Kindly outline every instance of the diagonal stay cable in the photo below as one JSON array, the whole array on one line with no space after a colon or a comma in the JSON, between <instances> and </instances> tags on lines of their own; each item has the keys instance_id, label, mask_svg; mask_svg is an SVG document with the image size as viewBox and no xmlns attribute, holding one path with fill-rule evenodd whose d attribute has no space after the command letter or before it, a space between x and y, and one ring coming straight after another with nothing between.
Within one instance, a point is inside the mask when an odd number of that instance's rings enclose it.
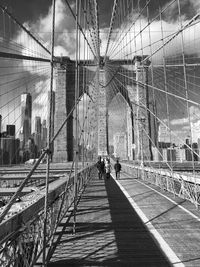
<instances>
[{"instance_id":1,"label":"diagonal stay cable","mask_svg":"<svg viewBox=\"0 0 200 267\"><path fill-rule=\"evenodd\" d=\"M88 29L90 36L91 40L95 50L96 50L95 44L94 41L93 33L90 28L89 26L90 26L89 20L87 18L87 14L85 20L88 27ZM86 15L87 13L87 9L86 8L82 6L83 11Z\"/></svg>"},{"instance_id":2,"label":"diagonal stay cable","mask_svg":"<svg viewBox=\"0 0 200 267\"><path fill-rule=\"evenodd\" d=\"M5 207L3 211L0 215L0 223L1 223L7 214L11 207L14 203L14 202L22 191L27 182L30 178L36 169L39 165L41 161L48 152L49 154L49 147L47 147L42 153L38 160L32 168L27 176L22 182L17 190L10 200L9 202ZM73 112L75 108L75 104L68 114L66 118L60 127L57 132L53 137L49 145L50 147L53 143L53 142L57 137L63 128L69 118ZM79 97L76 104L78 104L80 100L81 97Z\"/></svg>"},{"instance_id":3,"label":"diagonal stay cable","mask_svg":"<svg viewBox=\"0 0 200 267\"><path fill-rule=\"evenodd\" d=\"M78 23L77 21L78 27L87 43L94 57L94 58L98 59L97 58L89 42L88 41L88 40L80 24L79 25L79 21ZM65 2L67 5L72 15L76 22L76 17L68 1L69 0L65 0Z\"/></svg>"},{"instance_id":4,"label":"diagonal stay cable","mask_svg":"<svg viewBox=\"0 0 200 267\"><path fill-rule=\"evenodd\" d=\"M119 39L116 43L111 52L113 52L109 55L111 56L117 48L118 47L121 42L122 44L122 42L130 31L132 27L136 24L137 20L139 19L146 8L151 0L148 0L148 1L137 16L133 21L128 29L129 30L126 30L125 34L120 37L122 38L119 38ZM133 39L129 41L123 48L125 48ZM118 53L117 51L115 54ZM177 1L175 0L174 0L172 1ZM134 38L136 37L135 35Z\"/></svg>"},{"instance_id":5,"label":"diagonal stay cable","mask_svg":"<svg viewBox=\"0 0 200 267\"><path fill-rule=\"evenodd\" d=\"M171 131L172 135L174 136L180 141L184 143L185 143L183 139L179 137L175 132L174 134L174 131L169 128L167 124L164 122L155 114L148 108L147 108L145 104L140 100L139 104L135 102L132 102L131 100L131 104L135 105L141 108L146 110L152 114L152 116L154 116L164 127L170 131ZM194 151L193 152L198 158L200 158L200 157L189 145L185 144L190 151ZM123 87L126 89L125 85L120 81L117 79L116 79L122 86ZM117 88L119 87L116 87L118 92L121 93L119 89Z\"/></svg>"},{"instance_id":6,"label":"diagonal stay cable","mask_svg":"<svg viewBox=\"0 0 200 267\"><path fill-rule=\"evenodd\" d=\"M199 14L197 14L190 20L177 31L173 34L171 38L170 38L162 45L157 49L150 55L144 58L141 62L142 63L146 62L145 61L150 59L154 55L158 52L165 46L169 43L181 33L195 21L200 17L200 12L197 13Z\"/></svg>"},{"instance_id":7,"label":"diagonal stay cable","mask_svg":"<svg viewBox=\"0 0 200 267\"><path fill-rule=\"evenodd\" d=\"M94 0L95 15L96 25L95 23L96 29L96 35L97 41L96 39L97 43L96 45L97 47L97 57L99 61L100 53L100 45L99 30L99 15L98 11L99 12L98 8L98 4L97 0Z\"/></svg>"},{"instance_id":8,"label":"diagonal stay cable","mask_svg":"<svg viewBox=\"0 0 200 267\"><path fill-rule=\"evenodd\" d=\"M35 37L24 25L23 25L8 11L6 7L5 7L0 4L0 7L3 11L4 12L19 26L32 38L48 53L50 56L51 52Z\"/></svg>"},{"instance_id":9,"label":"diagonal stay cable","mask_svg":"<svg viewBox=\"0 0 200 267\"><path fill-rule=\"evenodd\" d=\"M108 35L108 39L107 43L106 50L104 58L104 62L105 61L105 57L106 58L109 46L112 33L114 21L115 21L116 10L118 2L118 0L114 0L113 8L112 12L112 16L111 18L109 31Z\"/></svg>"},{"instance_id":10,"label":"diagonal stay cable","mask_svg":"<svg viewBox=\"0 0 200 267\"><path fill-rule=\"evenodd\" d=\"M118 43L121 41L122 42L125 37L131 29L136 23L139 18L141 18L142 15L144 11L148 6L151 1L152 0L148 0L148 1L145 5L140 11L138 15L133 21L131 24L131 25L127 31L126 29L126 32L122 39L123 40L119 40ZM153 18L141 29L140 30L133 38L132 37L126 45L124 45L123 49L129 45L135 38L136 40L136 37L140 35L143 31L155 21L157 20L160 14L157 15ZM165 8L161 10L162 14L166 10L173 4L178 0L172 0L169 4L164 7ZM117 53L117 52L113 55L114 58ZM113 52L117 49L115 48Z\"/></svg>"},{"instance_id":11,"label":"diagonal stay cable","mask_svg":"<svg viewBox=\"0 0 200 267\"><path fill-rule=\"evenodd\" d=\"M177 95L173 93L167 92L162 89L160 89L156 87L149 84L148 85L149 87L156 90L161 92L164 93L169 94L167 95L174 96L176 98L178 98L182 100L195 105L199 107L200 107L200 103L194 101L189 99L187 99L183 97ZM135 82L136 82L136 80L135 79L122 74L122 73L119 72L120 75L126 77L127 77L131 80ZM141 86L147 86L147 84L140 81L137 81Z\"/></svg>"}]
</instances>

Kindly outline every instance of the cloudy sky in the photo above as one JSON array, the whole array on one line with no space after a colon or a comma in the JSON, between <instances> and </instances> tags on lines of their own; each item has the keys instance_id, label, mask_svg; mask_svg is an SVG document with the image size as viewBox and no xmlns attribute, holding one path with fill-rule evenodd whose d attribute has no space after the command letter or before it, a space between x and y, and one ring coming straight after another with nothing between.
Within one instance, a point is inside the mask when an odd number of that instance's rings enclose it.
<instances>
[{"instance_id":1,"label":"cloudy sky","mask_svg":"<svg viewBox=\"0 0 200 267\"><path fill-rule=\"evenodd\" d=\"M29 63L23 62L22 66L16 61L12 70L22 68L23 71L15 73L15 80L19 80L21 76L25 77L23 84L12 84L12 82L7 76L5 82L9 83L10 93L6 95L6 99L1 98L1 108L6 101L10 103L7 107L6 114L11 114L6 117L12 118L13 103L17 107L20 101L19 97L20 93L27 90L34 91L34 110L44 115L47 111L43 104L47 97L47 88L49 88L49 68L46 64L40 63L39 67ZM2 0L1 4L7 7L15 16L24 25L34 34L41 37L47 47L50 47L51 17L51 1L47 0ZM111 58L117 58L121 49L117 42L121 39L120 34L129 29L128 39L132 41L130 45L126 46L124 38L121 43L124 48L123 56L128 59L132 58L135 54L150 54L149 37L149 31L148 27L143 33L142 38L142 45L140 36L134 40L135 32L139 32L140 27L144 27L147 23L147 15L145 11L135 25L131 27L133 19L138 16L138 11L135 9L130 12L131 16L120 25L116 23L111 39L110 47L116 47L115 52L110 54ZM75 23L66 5L64 0L56 0L56 7L55 49L55 55L68 56L73 59L75 52ZM200 119L200 111L199 106L191 103L187 106L185 101L174 97L169 96L169 114L170 126L176 135L180 135L183 139L190 134L188 116L189 111L191 122L196 130L195 139L198 137L198 127ZM161 6L163 8L167 7L161 18L159 17L150 25L152 48L154 51L162 45L161 38L169 36L180 27L178 14L177 3L170 5L168 4L173 1L165 0L160 0ZM193 26L184 31L184 49L187 63L195 63L199 62L200 50L199 42L200 34L199 22ZM99 0L99 18L102 56L104 53L107 41L107 36L114 0ZM173 68L167 69L168 91L184 98L186 97L183 73L183 69L177 67ZM191 67L187 69L188 81L189 99L200 104L199 83L200 72L198 67ZM182 63L181 56L181 37L173 39L165 49L165 53L168 64L175 64ZM181 16L182 22L186 24L199 12L200 0L181 0ZM160 91L156 91L158 117L165 122L167 118L166 101L166 96ZM121 103L121 108L125 113L126 105L119 96L111 103L110 114L113 114L113 121L112 126L116 125L117 120L123 121L123 116L117 113L116 103ZM12 30L10 33L12 41L17 43L24 47L29 47L29 40L19 31ZM154 69L155 86L164 91L164 77L163 70L158 67ZM158 0L152 0L149 6L149 15L150 19L154 18L158 13ZM162 49L149 59L155 64L163 64L163 51ZM7 72L11 62L1 60L1 65L6 67L2 70ZM35 47L38 54L48 57L45 52ZM20 121L20 114L15 111L15 115L14 121ZM0 91L4 93L8 91L8 86L3 86ZM75 8L75 1L69 1L73 11ZM32 86L28 84L31 77L34 77ZM141 6L145 6L146 0L140 0ZM11 43L10 45L1 49L12 49ZM161 34L161 20L163 29L163 37ZM5 28L9 31L8 21ZM29 51L24 51L24 53L32 53ZM135 7L137 1L133 1ZM145 48L141 51L141 45ZM133 48L131 52L130 50L131 45ZM9 122L5 120L4 124ZM3 28L1 33L3 36ZM13 90L16 86L17 90Z\"/></svg>"}]
</instances>

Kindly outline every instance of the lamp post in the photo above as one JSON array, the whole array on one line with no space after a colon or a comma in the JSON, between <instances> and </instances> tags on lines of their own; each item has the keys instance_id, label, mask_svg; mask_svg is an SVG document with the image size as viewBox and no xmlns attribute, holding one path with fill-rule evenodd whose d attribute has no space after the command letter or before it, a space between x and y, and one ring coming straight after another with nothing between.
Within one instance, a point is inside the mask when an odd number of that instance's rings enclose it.
<instances>
[{"instance_id":1,"label":"lamp post","mask_svg":"<svg viewBox=\"0 0 200 267\"><path fill-rule=\"evenodd\" d=\"M142 129L140 130L142 130L141 133L142 133L141 136L141 164L143 167L144 163L144 159L143 148L144 142L143 137L145 125L146 118L145 117L142 117L138 120L140 120Z\"/></svg>"},{"instance_id":2,"label":"lamp post","mask_svg":"<svg viewBox=\"0 0 200 267\"><path fill-rule=\"evenodd\" d=\"M144 142L143 137L145 124L146 118L144 117L139 118L141 119L137 119L139 120L141 124L141 129L142 127L141 132L141 143L140 141L141 147L141 165L140 163L141 169L141 179L144 179L144 152L143 154L144 150L143 151Z\"/></svg>"}]
</instances>

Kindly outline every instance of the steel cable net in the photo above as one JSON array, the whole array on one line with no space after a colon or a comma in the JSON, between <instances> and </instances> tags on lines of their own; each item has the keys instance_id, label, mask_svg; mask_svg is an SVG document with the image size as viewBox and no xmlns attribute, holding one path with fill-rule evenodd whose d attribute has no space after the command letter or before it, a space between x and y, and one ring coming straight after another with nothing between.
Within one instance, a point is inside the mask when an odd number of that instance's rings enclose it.
<instances>
[{"instance_id":1,"label":"steel cable net","mask_svg":"<svg viewBox=\"0 0 200 267\"><path fill-rule=\"evenodd\" d=\"M81 1L74 6L70 6L67 1L57 1L55 6L50 7L46 17L35 24L22 24L9 12L9 8L1 7L1 18L4 26L0 30L1 37L0 42L1 46L0 55L1 81L0 88L1 100L0 104L1 122L1 165L24 163L27 159L31 166L25 166L26 172L20 179L17 174L20 169L14 169L17 180L10 176L10 170L7 166L3 175L7 176L0 186L12 191L15 186L14 195L1 198L1 204L5 205L0 210L0 228L4 228L6 220L12 219L13 214L25 212L24 227L21 232L15 231L13 235L9 235L8 231L1 231L0 258L1 266L33 266L41 252L44 265L49 256L46 243L51 244L55 232L59 222L76 200L83 189L91 172L91 168L86 166L81 173L77 173L77 167L75 161L80 161L83 168L85 161L91 161L95 159L97 134L96 116L97 98L96 75L99 56L98 7L96 1ZM78 146L72 147L72 152L77 150L80 158L74 160L69 169L64 168L60 170L58 165L49 164L51 157L50 151L54 151L53 141L61 138L61 133L71 119L76 131L72 133ZM59 76L61 72L72 90L72 95L68 94L68 110L56 126L53 117L56 112L56 87L59 82ZM51 32L44 32L42 27L43 21L51 19L54 11L59 16L63 15L63 19L53 26ZM66 47L60 50L63 43L59 43L64 35L69 37L76 42L76 48L67 42ZM25 210L31 209L32 205L37 205L37 215L34 219L29 217ZM51 48L51 52L44 46L40 39L30 32L37 31L46 41L46 45ZM58 176L52 173L53 168L63 173L64 180L57 183ZM25 192L28 188L35 192L22 197L21 192ZM47 164L38 166L47 154ZM69 31L66 24L64 14L72 27ZM67 53L67 57L58 57L63 51ZM55 43L51 42L50 38L55 38ZM59 193L61 189L59 184L61 182L62 194ZM8 142L12 146L5 146ZM63 31L62 38L59 35ZM74 178L74 169L76 178ZM46 175L46 183L44 179Z\"/></svg>"},{"instance_id":2,"label":"steel cable net","mask_svg":"<svg viewBox=\"0 0 200 267\"><path fill-rule=\"evenodd\" d=\"M66 130L66 124L72 119L74 145L71 149L73 154L71 171L64 176L65 181L59 180L60 186L54 188L55 177L50 179L48 162L46 169L47 180L45 184L44 178L36 184L35 192L22 198L21 204L16 202L23 188L35 181L32 175L38 166L37 161L27 176L19 182L13 182L12 187L17 186L17 191L8 203L9 197L5 200L7 205L0 209L1 229L5 229L5 219L9 220L17 212L16 218L23 211L27 217L20 233L17 228L1 231L0 258L2 266L15 266L16 262L21 266L33 266L40 253L43 253L43 264L49 259L46 243L51 244L57 225L73 203L76 211L77 196L90 174L90 170L84 171L78 176L77 166L96 160L98 143L99 88L105 89L108 120L108 139L113 148L114 156L132 163L140 177L191 201L197 206L199 205L198 193L199 189L196 162L199 158L199 132L200 102L198 91L199 85L199 4L191 1L189 11L184 1L174 0L163 3L156 0L136 1L123 0L113 2L109 27L101 21L103 17L97 1L76 1L76 5L70 5L68 1L57 1L56 10L61 19L52 27L55 35L55 44L50 52L30 31L36 29L42 37L46 37L47 48L51 45L51 35L36 25L21 25L7 9L0 7L0 66L1 70L0 95L1 133L1 164L10 164L22 162L33 157L42 160L46 154L49 161L52 142L48 142L47 133L51 132L50 139L56 142ZM58 121L55 129L52 114L56 113L54 89L56 82L62 82L57 78L61 73L70 84L70 92L66 101L70 101L70 110L65 110L62 119ZM191 171L191 175L176 174L178 163L184 163ZM31 204L37 206L35 219L29 217ZM100 70L104 71L104 83L100 85L99 78ZM61 108L66 105L64 96L60 98ZM51 18L53 9L50 8L46 18ZM124 143L123 154L119 148ZM74 211L74 226L77 220ZM71 175L74 170L76 179ZM51 204L45 206L41 203ZM5 188L5 183L0 184Z\"/></svg>"},{"instance_id":3,"label":"steel cable net","mask_svg":"<svg viewBox=\"0 0 200 267\"><path fill-rule=\"evenodd\" d=\"M156 11L151 9L156 5L155 1L146 1L146 3L138 3L134 5L132 1L122 1L121 3L117 3L117 7L115 13L114 25L112 25L111 35L107 55L109 58L106 65L109 78L106 79L112 84L116 84L111 93L110 91L111 99L122 87L128 96L128 87L132 84L136 83L135 68L133 60L136 56L140 57L141 69L147 61L151 64L148 68L148 79L149 103L154 106L150 110L157 109L157 114L153 117L158 117L162 122L168 126L166 122L170 119L170 128L174 136L172 141L176 139L176 144L180 143L184 144L187 134L182 136L182 141L177 141L177 137L178 133L175 126L175 116L178 117L182 116L184 122L189 119L185 117L188 108L191 114L191 109L198 108L199 104L196 97L197 93L195 91L198 87L198 72L199 64L197 43L198 41L197 30L199 26L199 18L198 14L194 14L183 21L182 15L186 12L184 4L179 3L179 1L172 1L165 5L160 5ZM147 85L143 77L139 82L141 87ZM124 64L123 66L117 64L116 62L121 60ZM169 106L175 109L169 115ZM188 125L184 125L185 129L184 134ZM173 101L179 102L175 105Z\"/></svg>"},{"instance_id":4,"label":"steel cable net","mask_svg":"<svg viewBox=\"0 0 200 267\"><path fill-rule=\"evenodd\" d=\"M114 1L112 16L106 45L102 49L105 54L105 67L107 74L108 94L109 104L119 92L129 107L129 116L133 118L127 134L122 130L125 139L128 135L132 135L125 154L120 159L129 160L134 159L138 166L147 166L153 169L159 167L169 169L169 177L174 179L163 178L158 180L151 178L153 182L174 193L187 198L198 206L198 194L199 186L196 178L198 174L199 148L199 133L198 129L200 112L199 111L198 83L199 75L199 48L198 44L199 36L198 32L199 26L199 3L190 3L190 13L185 2L177 0L164 2L160 1ZM180 178L179 182L175 177L175 170L181 169L184 165L192 172L188 177ZM113 106L109 120L112 128L115 123L118 105L113 113ZM103 30L100 38L105 38ZM144 169L142 175L146 178ZM114 156L120 157L120 153ZM111 134L110 139L114 138ZM122 100L118 98L119 103Z\"/></svg>"},{"instance_id":5,"label":"steel cable net","mask_svg":"<svg viewBox=\"0 0 200 267\"><path fill-rule=\"evenodd\" d=\"M37 39L16 19L12 15L7 8L0 6L0 19L2 23L0 30L0 64L1 72L0 95L0 109L1 121L0 119L1 142L0 165L14 164L18 164L25 161L29 158L38 157L40 149L46 146L45 136L47 131L46 124L47 112L46 105L48 97L48 93L50 73L50 53L46 47ZM32 156L29 152L29 148L34 146L33 139L37 139L39 134L44 136L39 137L41 139L36 150L32 149ZM31 129L34 129L37 136L33 137ZM33 110L32 115L30 110Z\"/></svg>"}]
</instances>

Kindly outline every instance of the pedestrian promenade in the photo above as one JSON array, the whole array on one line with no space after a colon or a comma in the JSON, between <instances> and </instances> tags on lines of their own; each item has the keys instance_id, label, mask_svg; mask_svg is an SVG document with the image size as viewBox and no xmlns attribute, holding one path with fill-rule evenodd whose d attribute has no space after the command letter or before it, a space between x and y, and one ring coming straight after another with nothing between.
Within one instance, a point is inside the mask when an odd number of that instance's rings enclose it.
<instances>
[{"instance_id":1,"label":"pedestrian promenade","mask_svg":"<svg viewBox=\"0 0 200 267\"><path fill-rule=\"evenodd\" d=\"M133 178L128 175L122 174L121 180L116 181L121 189L124 193L134 209L139 214L142 219L144 224L153 235L157 242L163 250L174 266L199 267L200 265L200 211L193 204L188 201L172 195L171 193L162 190L155 186L138 179Z\"/></svg>"},{"instance_id":2,"label":"pedestrian promenade","mask_svg":"<svg viewBox=\"0 0 200 267\"><path fill-rule=\"evenodd\" d=\"M116 183L114 179L100 180L95 177L90 182L83 195L78 206L76 230L76 234L72 235L72 230L73 220L68 223L63 220L62 224L59 228L57 234L59 240L55 244L55 250L48 265L49 267L74 266L142 266L147 267L166 266L170 266L169 262L140 218L133 208L124 194ZM133 180L122 174L122 181L133 181Z\"/></svg>"}]
</instances>

